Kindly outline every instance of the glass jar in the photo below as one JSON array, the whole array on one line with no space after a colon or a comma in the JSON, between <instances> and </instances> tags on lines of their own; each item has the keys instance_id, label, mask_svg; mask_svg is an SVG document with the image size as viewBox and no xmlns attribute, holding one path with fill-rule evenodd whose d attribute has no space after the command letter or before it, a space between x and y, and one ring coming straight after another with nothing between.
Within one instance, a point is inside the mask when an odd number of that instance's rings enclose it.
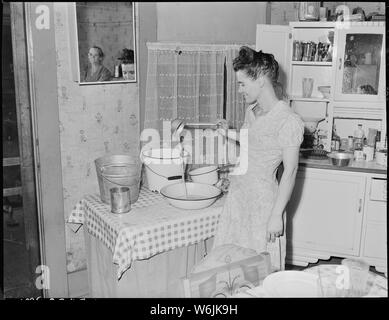
<instances>
[{"instance_id":1,"label":"glass jar","mask_svg":"<svg viewBox=\"0 0 389 320\"><path fill-rule=\"evenodd\" d=\"M344 151L349 151L349 147L348 140L347 138L342 138L340 141L340 149Z\"/></svg>"},{"instance_id":2,"label":"glass jar","mask_svg":"<svg viewBox=\"0 0 389 320\"><path fill-rule=\"evenodd\" d=\"M302 21L310 20L315 21L319 20L320 12L320 2L300 2L299 5L299 20Z\"/></svg>"},{"instance_id":3,"label":"glass jar","mask_svg":"<svg viewBox=\"0 0 389 320\"><path fill-rule=\"evenodd\" d=\"M363 148L363 140L360 138L354 138L354 150L362 150Z\"/></svg>"},{"instance_id":4,"label":"glass jar","mask_svg":"<svg viewBox=\"0 0 389 320\"><path fill-rule=\"evenodd\" d=\"M358 128L354 131L354 150L362 150L363 146L363 140L365 136L365 134L362 128L362 124L358 124Z\"/></svg>"},{"instance_id":5,"label":"glass jar","mask_svg":"<svg viewBox=\"0 0 389 320\"><path fill-rule=\"evenodd\" d=\"M354 137L352 136L348 136L348 145L349 151L353 151L354 141Z\"/></svg>"}]
</instances>

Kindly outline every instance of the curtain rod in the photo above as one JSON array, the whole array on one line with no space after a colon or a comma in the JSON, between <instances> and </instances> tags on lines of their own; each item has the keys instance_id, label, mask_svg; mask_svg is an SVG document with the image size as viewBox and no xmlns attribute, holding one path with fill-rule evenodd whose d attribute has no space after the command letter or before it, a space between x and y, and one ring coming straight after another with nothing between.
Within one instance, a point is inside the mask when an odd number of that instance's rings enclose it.
<instances>
[{"instance_id":1,"label":"curtain rod","mask_svg":"<svg viewBox=\"0 0 389 320\"><path fill-rule=\"evenodd\" d=\"M179 43L157 42L146 42L148 49L159 50L172 50L195 51L199 50L208 51L221 51L229 49L239 49L240 47L245 45L250 47L254 47L253 45L241 44L195 44Z\"/></svg>"}]
</instances>

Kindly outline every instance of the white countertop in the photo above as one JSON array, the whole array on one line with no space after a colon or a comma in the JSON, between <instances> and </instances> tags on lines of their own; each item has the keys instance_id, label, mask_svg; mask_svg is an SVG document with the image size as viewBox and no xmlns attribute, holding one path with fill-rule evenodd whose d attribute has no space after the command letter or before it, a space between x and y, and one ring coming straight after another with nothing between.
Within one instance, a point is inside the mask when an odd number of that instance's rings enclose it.
<instances>
[{"instance_id":1,"label":"white countertop","mask_svg":"<svg viewBox=\"0 0 389 320\"><path fill-rule=\"evenodd\" d=\"M351 160L348 166L340 167L332 165L329 159L318 160L312 159L308 159L300 156L299 165L302 167L309 167L313 168L326 169L346 171L364 172L371 173L387 174L387 167L382 165L377 164L375 160L371 161L360 160L360 161Z\"/></svg>"}]
</instances>

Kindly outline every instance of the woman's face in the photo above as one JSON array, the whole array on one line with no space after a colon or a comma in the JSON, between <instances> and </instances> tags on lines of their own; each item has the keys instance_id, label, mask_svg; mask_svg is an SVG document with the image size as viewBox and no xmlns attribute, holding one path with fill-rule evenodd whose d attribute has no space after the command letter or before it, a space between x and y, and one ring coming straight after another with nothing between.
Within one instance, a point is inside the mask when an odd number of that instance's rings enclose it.
<instances>
[{"instance_id":1,"label":"woman's face","mask_svg":"<svg viewBox=\"0 0 389 320\"><path fill-rule=\"evenodd\" d=\"M240 70L236 72L236 75L239 86L239 93L242 93L246 102L249 104L251 104L257 101L260 95L260 86L258 80L259 79L253 80L252 78L248 77L244 71Z\"/></svg>"},{"instance_id":2,"label":"woman's face","mask_svg":"<svg viewBox=\"0 0 389 320\"><path fill-rule=\"evenodd\" d=\"M94 48L90 48L88 55L89 60L91 64L101 64L102 59L101 58L98 49Z\"/></svg>"},{"instance_id":3,"label":"woman's face","mask_svg":"<svg viewBox=\"0 0 389 320\"><path fill-rule=\"evenodd\" d=\"M122 64L122 69L123 79L125 80L129 80L134 79L134 75L135 71L134 68L134 64Z\"/></svg>"}]
</instances>

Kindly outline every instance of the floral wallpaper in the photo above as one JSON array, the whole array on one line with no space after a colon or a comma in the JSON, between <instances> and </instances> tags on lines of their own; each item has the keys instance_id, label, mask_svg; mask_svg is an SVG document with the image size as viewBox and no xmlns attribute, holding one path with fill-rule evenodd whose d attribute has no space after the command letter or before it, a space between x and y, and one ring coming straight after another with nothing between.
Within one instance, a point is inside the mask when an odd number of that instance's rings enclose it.
<instances>
[{"instance_id":1,"label":"floral wallpaper","mask_svg":"<svg viewBox=\"0 0 389 320\"><path fill-rule=\"evenodd\" d=\"M118 64L119 60L117 59L123 48L133 49L133 29L132 2L76 2L77 20L79 45L80 65L80 70L84 70L88 65L88 52L90 47L94 45L99 46L103 51L105 55L104 64L114 75L114 66Z\"/></svg>"},{"instance_id":2,"label":"floral wallpaper","mask_svg":"<svg viewBox=\"0 0 389 320\"><path fill-rule=\"evenodd\" d=\"M66 220L76 203L81 199L84 194L99 192L94 160L107 154L124 154L139 155L139 93L138 83L128 83L81 86L72 80L71 69L71 64L75 60L70 57L69 48L70 44L68 34L67 3L54 3L57 64L59 118L64 203L64 219ZM66 224L67 271L71 272L86 268L86 261L83 234L82 228L75 234L72 225Z\"/></svg>"}]
</instances>

